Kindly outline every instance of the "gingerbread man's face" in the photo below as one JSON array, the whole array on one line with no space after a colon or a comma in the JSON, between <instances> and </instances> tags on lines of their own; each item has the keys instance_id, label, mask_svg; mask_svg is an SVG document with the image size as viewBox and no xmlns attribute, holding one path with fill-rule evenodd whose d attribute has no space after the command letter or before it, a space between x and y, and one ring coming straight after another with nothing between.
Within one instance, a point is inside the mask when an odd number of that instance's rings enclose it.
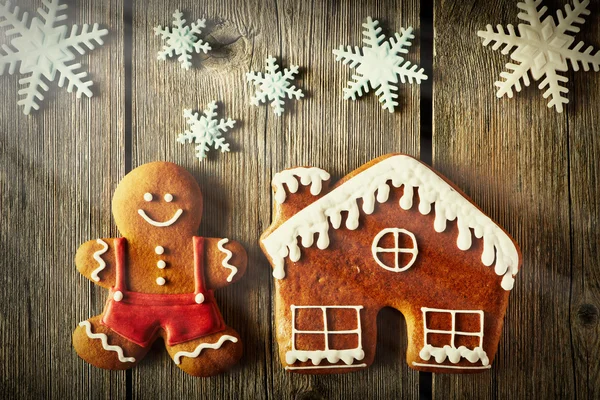
<instances>
[{"instance_id":1,"label":"gingerbread man's face","mask_svg":"<svg viewBox=\"0 0 600 400\"><path fill-rule=\"evenodd\" d=\"M130 172L121 182L116 189L112 203L112 209L118 229L123 236L131 238L136 236L189 235L195 234L200 224L202 212L202 195L200 189L192 175L187 171L175 164L167 162L153 162L139 167Z\"/></svg>"}]
</instances>

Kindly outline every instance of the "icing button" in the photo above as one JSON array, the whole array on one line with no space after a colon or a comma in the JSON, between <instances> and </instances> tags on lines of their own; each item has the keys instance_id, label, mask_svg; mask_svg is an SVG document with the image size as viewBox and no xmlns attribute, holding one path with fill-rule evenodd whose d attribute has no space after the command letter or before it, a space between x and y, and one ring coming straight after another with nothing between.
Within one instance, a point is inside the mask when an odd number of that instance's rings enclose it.
<instances>
[{"instance_id":1,"label":"icing button","mask_svg":"<svg viewBox=\"0 0 600 400\"><path fill-rule=\"evenodd\" d=\"M155 253L160 255L164 253L165 250L164 247L160 246L156 246L155 251Z\"/></svg>"},{"instance_id":2,"label":"icing button","mask_svg":"<svg viewBox=\"0 0 600 400\"><path fill-rule=\"evenodd\" d=\"M163 277L160 277L156 279L156 283L161 286L165 285L166 281Z\"/></svg>"},{"instance_id":3,"label":"icing button","mask_svg":"<svg viewBox=\"0 0 600 400\"><path fill-rule=\"evenodd\" d=\"M201 304L203 303L205 299L203 294L202 293L198 293L197 295L196 293L195 299L196 303Z\"/></svg>"},{"instance_id":4,"label":"icing button","mask_svg":"<svg viewBox=\"0 0 600 400\"><path fill-rule=\"evenodd\" d=\"M123 293L120 291L116 291L113 296L113 298L116 302L120 302L123 298Z\"/></svg>"},{"instance_id":5,"label":"icing button","mask_svg":"<svg viewBox=\"0 0 600 400\"><path fill-rule=\"evenodd\" d=\"M157 267L160 269L164 269L166 266L166 262L163 260L159 260L157 263Z\"/></svg>"}]
</instances>

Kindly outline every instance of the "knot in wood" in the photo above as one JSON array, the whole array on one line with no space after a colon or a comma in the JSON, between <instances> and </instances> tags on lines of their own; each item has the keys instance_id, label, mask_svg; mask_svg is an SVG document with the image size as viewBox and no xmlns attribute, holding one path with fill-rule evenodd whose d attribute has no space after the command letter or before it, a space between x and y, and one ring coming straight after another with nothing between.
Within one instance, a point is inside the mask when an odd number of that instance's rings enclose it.
<instances>
[{"instance_id":1,"label":"knot in wood","mask_svg":"<svg viewBox=\"0 0 600 400\"><path fill-rule=\"evenodd\" d=\"M594 327L598 324L599 310L595 305L591 304L584 304L579 307L579 309L577 313L578 319L580 323L583 327L590 328Z\"/></svg>"}]
</instances>

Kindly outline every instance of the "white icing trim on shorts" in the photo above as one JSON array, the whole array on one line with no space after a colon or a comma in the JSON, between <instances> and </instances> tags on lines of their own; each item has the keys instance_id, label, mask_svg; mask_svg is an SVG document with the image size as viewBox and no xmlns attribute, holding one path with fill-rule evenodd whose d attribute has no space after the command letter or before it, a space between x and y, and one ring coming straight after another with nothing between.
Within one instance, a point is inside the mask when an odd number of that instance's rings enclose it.
<instances>
[{"instance_id":1,"label":"white icing trim on shorts","mask_svg":"<svg viewBox=\"0 0 600 400\"><path fill-rule=\"evenodd\" d=\"M101 280L98 273L105 269L106 265L105 261L100 257L107 252L109 246L106 242L101 239L97 239L96 242L104 247L103 248L93 253L93 258L97 261L99 265L91 274L92 279L96 282L98 282Z\"/></svg>"},{"instance_id":2,"label":"white icing trim on shorts","mask_svg":"<svg viewBox=\"0 0 600 400\"><path fill-rule=\"evenodd\" d=\"M85 327L85 331L88 337L92 339L100 339L102 343L104 350L116 352L118 356L120 362L134 362L136 361L134 357L125 357L123 350L120 346L114 345L109 345L107 335L103 333L93 333L91 330L91 323L88 321L81 321L79 324L80 327Z\"/></svg>"},{"instance_id":3,"label":"white icing trim on shorts","mask_svg":"<svg viewBox=\"0 0 600 400\"><path fill-rule=\"evenodd\" d=\"M225 254L226 256L224 260L222 261L222 265L223 267L231 270L231 272L228 276L226 280L228 281L226 282L231 282L233 278L236 274L238 271L237 267L233 266L234 265L229 264L229 261L232 257L232 252L224 247L223 245L229 242L229 239L225 238L221 240L220 240L217 245L219 250Z\"/></svg>"},{"instance_id":4,"label":"white icing trim on shorts","mask_svg":"<svg viewBox=\"0 0 600 400\"><path fill-rule=\"evenodd\" d=\"M374 212L376 202L383 203L389 200L390 186L397 188L403 186L403 194L399 202L400 209L407 210L412 209L415 187L418 191L419 200L418 209L423 216L429 214L435 203L435 213L434 228L436 232L444 232L448 221L456 221L458 232L457 245L460 250L466 251L472 247L472 229L476 238L483 238L482 262L486 267L495 263L494 272L502 277L501 286L504 290L512 290L514 283L514 276L518 273L519 255L516 246L507 234L487 216L428 167L412 157L401 155L395 155L382 160L350 178L322 197L300 211L284 222L267 237L261 241L274 266L273 276L277 279L283 279L285 275L285 258L289 256L290 261L297 262L302 255L296 239L300 236L303 247L311 247L314 243L314 234L318 233L317 247L322 250L328 248L330 241L328 234L330 223L334 230L340 228L343 213L347 211L346 228L350 230L358 229L360 213L358 202L362 200L362 210L367 216Z\"/></svg>"},{"instance_id":5,"label":"white icing trim on shorts","mask_svg":"<svg viewBox=\"0 0 600 400\"><path fill-rule=\"evenodd\" d=\"M208 343L203 343L197 346L193 352L183 351L177 352L173 357L175 364L179 365L181 363L180 358L183 357L195 358L199 356L202 350L207 348L210 349L219 349L227 339L228 340L236 344L238 340L236 337L228 335L223 335L217 342L212 344Z\"/></svg>"}]
</instances>

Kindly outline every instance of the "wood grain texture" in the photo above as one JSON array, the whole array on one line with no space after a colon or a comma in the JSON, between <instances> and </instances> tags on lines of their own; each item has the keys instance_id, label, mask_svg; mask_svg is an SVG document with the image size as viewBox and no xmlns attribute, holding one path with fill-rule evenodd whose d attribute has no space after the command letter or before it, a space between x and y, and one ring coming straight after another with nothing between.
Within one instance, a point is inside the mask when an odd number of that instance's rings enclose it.
<instances>
[{"instance_id":1,"label":"wood grain texture","mask_svg":"<svg viewBox=\"0 0 600 400\"><path fill-rule=\"evenodd\" d=\"M418 373L409 369L404 360L406 337L404 324L399 313L386 310L380 316L380 345L375 366L366 371L345 376L315 377L286 374L281 366L272 333L272 279L269 266L256 241L270 222L271 205L270 178L278 170L299 165L312 165L327 169L338 178L375 157L390 152L419 153L419 86L401 86L400 109L394 115L382 110L373 93L356 102L342 101L342 90L352 71L336 61L331 51L341 44L361 45L362 21L369 15L380 19L388 34L410 25L419 28L419 2L365 2L358 6L353 2L237 1L212 1L201 3L190 1L136 2L134 7L133 92L133 167L154 160L175 161L193 172L204 191L205 209L200 235L238 239L249 252L248 275L239 283L216 293L227 324L240 331L245 345L245 355L240 365L227 374L206 380L192 378L179 371L159 345L143 364L132 372L133 398L144 398L160 393L161 398L336 398L343 394L350 398L417 396ZM238 119L237 127L224 135L232 142L232 153L214 153L201 163L194 157L193 145L181 145L174 140L186 127L182 112L185 107L201 111L211 100L218 100L220 116ZM194 69L183 71L176 60L156 61L156 54L163 44L159 37L153 37L152 27L171 23L171 15L177 7L188 21L206 17L207 27L202 34L215 50L204 56L194 55ZM286 111L282 117L276 117L269 106L254 107L249 103L255 89L245 81L245 73L251 70L264 72L265 60L270 55L276 57L282 68L300 64L301 70L295 83L307 96L301 101L286 101ZM416 40L407 59L418 62L419 46Z\"/></svg>"},{"instance_id":2,"label":"wood grain texture","mask_svg":"<svg viewBox=\"0 0 600 400\"><path fill-rule=\"evenodd\" d=\"M598 398L598 380L598 235L596 227L598 218L598 136L591 127L598 124L598 74L583 71L569 74L570 103L562 115L547 107L547 101L534 83L511 99L496 100L494 83L510 58L483 46L475 33L489 24L518 24L516 2L507 2L437 0L435 4L434 113L433 158L435 167L451 179L515 237L523 252L524 263L513 290L498 354L491 371L477 376L434 376L434 398ZM598 47L598 6L594 5L595 15L583 26L588 32L580 37ZM544 1L552 14L564 1Z\"/></svg>"},{"instance_id":3,"label":"wood grain texture","mask_svg":"<svg viewBox=\"0 0 600 400\"><path fill-rule=\"evenodd\" d=\"M26 117L17 103L20 74L0 76L0 91L3 99L0 105L0 244L0 353L2 376L0 386L0 398L125 398L125 373L103 371L84 363L77 355L71 346L71 334L78 322L101 311L106 295L77 273L74 263L74 255L78 245L88 239L115 234L110 215L110 199L115 186L124 173L123 148L123 118L122 5L120 1L87 2L74 1L69 3L68 24L97 23L110 30L103 47L99 47L78 59L94 81L94 97L77 100L75 95L53 84L39 110ZM20 9L29 11L31 18L42 3L37 0L18 1ZM1 44L9 42L2 31L0 37Z\"/></svg>"}]
</instances>

